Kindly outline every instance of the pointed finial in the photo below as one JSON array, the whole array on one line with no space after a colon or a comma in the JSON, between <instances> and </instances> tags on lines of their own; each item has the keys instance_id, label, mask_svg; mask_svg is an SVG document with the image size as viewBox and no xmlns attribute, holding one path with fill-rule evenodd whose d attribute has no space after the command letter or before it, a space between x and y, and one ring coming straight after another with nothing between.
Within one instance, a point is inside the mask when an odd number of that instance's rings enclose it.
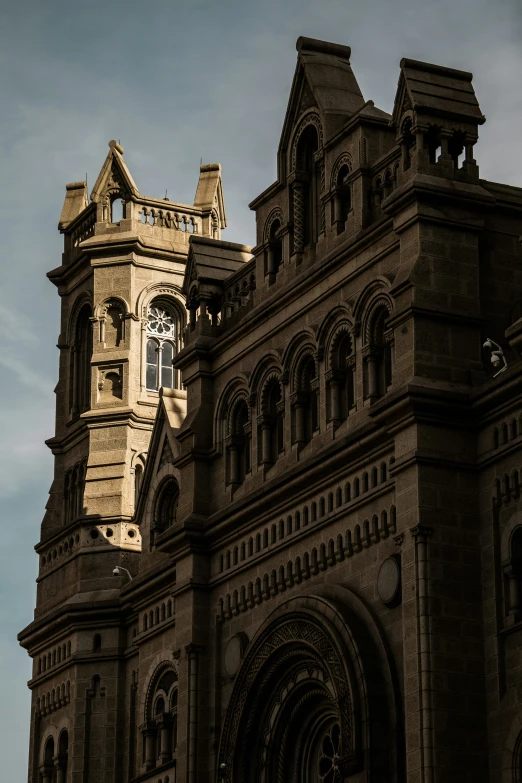
<instances>
[{"instance_id":1,"label":"pointed finial","mask_svg":"<svg viewBox=\"0 0 522 783\"><path fill-rule=\"evenodd\" d=\"M200 157L200 167L202 164L202 157Z\"/></svg>"},{"instance_id":2,"label":"pointed finial","mask_svg":"<svg viewBox=\"0 0 522 783\"><path fill-rule=\"evenodd\" d=\"M168 201L167 189L166 188L164 200Z\"/></svg>"}]
</instances>

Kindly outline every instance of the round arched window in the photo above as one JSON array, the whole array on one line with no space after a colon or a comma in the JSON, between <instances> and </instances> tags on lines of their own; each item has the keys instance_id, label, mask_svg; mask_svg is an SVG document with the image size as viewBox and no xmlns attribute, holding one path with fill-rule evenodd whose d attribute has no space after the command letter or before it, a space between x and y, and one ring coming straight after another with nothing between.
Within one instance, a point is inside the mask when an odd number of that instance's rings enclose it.
<instances>
[{"instance_id":1,"label":"round arched window","mask_svg":"<svg viewBox=\"0 0 522 783\"><path fill-rule=\"evenodd\" d=\"M179 388L178 372L173 368L173 362L179 348L179 338L180 330L179 317L174 307L160 300L154 300L148 308L147 319L146 372L146 388L150 390L157 390L161 387L168 388Z\"/></svg>"}]
</instances>

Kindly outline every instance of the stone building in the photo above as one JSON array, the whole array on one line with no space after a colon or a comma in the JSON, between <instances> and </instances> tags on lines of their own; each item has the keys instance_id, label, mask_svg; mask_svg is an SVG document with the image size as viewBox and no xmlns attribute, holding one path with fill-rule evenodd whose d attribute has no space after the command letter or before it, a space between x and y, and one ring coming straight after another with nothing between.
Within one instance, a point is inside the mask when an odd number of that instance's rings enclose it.
<instances>
[{"instance_id":1,"label":"stone building","mask_svg":"<svg viewBox=\"0 0 522 783\"><path fill-rule=\"evenodd\" d=\"M254 248L221 240L225 217L220 165L202 166L194 206L141 196L115 141L88 200L86 182L68 184L59 227L66 241L61 265L49 273L62 302L56 435L47 442L55 457L55 474L37 548L40 561L35 619L18 637L33 659L29 782L37 783L273 783L522 781L522 520L519 471L522 467L522 189L480 179L474 149L483 118L469 73L403 59L392 116L365 101L350 66L350 48L300 37L296 70L277 156L277 181L251 202L258 229Z\"/></svg>"}]
</instances>

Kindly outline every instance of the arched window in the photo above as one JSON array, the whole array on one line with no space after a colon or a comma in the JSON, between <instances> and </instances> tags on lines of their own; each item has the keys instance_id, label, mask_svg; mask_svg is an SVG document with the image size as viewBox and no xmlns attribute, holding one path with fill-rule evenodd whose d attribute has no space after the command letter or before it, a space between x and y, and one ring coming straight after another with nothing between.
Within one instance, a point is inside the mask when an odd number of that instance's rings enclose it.
<instances>
[{"instance_id":1,"label":"arched window","mask_svg":"<svg viewBox=\"0 0 522 783\"><path fill-rule=\"evenodd\" d=\"M141 484L143 477L144 469L144 465L140 462L136 462L134 472L134 506L136 510Z\"/></svg>"},{"instance_id":2,"label":"arched window","mask_svg":"<svg viewBox=\"0 0 522 783\"><path fill-rule=\"evenodd\" d=\"M273 378L269 383L265 391L265 400L264 411L260 427L260 436L258 440L261 447L260 462L268 466L274 464L278 456L284 449L284 402L279 381Z\"/></svg>"},{"instance_id":3,"label":"arched window","mask_svg":"<svg viewBox=\"0 0 522 783\"><path fill-rule=\"evenodd\" d=\"M146 388L150 390L157 390L161 387L168 388L179 388L179 372L172 367L174 359L179 350L180 330L180 321L178 313L170 303L155 299L148 308L146 356Z\"/></svg>"},{"instance_id":4,"label":"arched window","mask_svg":"<svg viewBox=\"0 0 522 783\"><path fill-rule=\"evenodd\" d=\"M72 415L77 415L90 408L91 392L91 368L92 346L92 327L91 323L92 311L90 306L86 304L81 309L78 315L75 332L70 354L69 393L70 410Z\"/></svg>"},{"instance_id":5,"label":"arched window","mask_svg":"<svg viewBox=\"0 0 522 783\"><path fill-rule=\"evenodd\" d=\"M125 213L124 205L124 201L116 196L111 202L111 223L119 223L124 217L124 211Z\"/></svg>"},{"instance_id":6,"label":"arched window","mask_svg":"<svg viewBox=\"0 0 522 783\"><path fill-rule=\"evenodd\" d=\"M41 769L41 777L42 783L53 783L54 779L54 765L55 745L53 737L49 737L45 744L44 755L44 762ZM48 693L47 697L48 707L50 706L50 699Z\"/></svg>"},{"instance_id":7,"label":"arched window","mask_svg":"<svg viewBox=\"0 0 522 783\"><path fill-rule=\"evenodd\" d=\"M250 427L247 403L243 400L235 407L230 424L230 433L228 449L229 467L229 483L233 485L240 485L244 480L245 476L249 473L251 468L250 461L251 444Z\"/></svg>"},{"instance_id":8,"label":"arched window","mask_svg":"<svg viewBox=\"0 0 522 783\"><path fill-rule=\"evenodd\" d=\"M147 720L143 727L143 754L146 771L153 769L157 766L170 762L177 745L178 678L176 672L169 667L160 677L151 695L147 712Z\"/></svg>"},{"instance_id":9,"label":"arched window","mask_svg":"<svg viewBox=\"0 0 522 783\"><path fill-rule=\"evenodd\" d=\"M315 361L312 356L308 356L303 361L299 369L298 378L298 389L294 396L295 430L295 442L301 445L308 443L311 439L314 433L318 428L318 380L316 376L316 366Z\"/></svg>"},{"instance_id":10,"label":"arched window","mask_svg":"<svg viewBox=\"0 0 522 783\"><path fill-rule=\"evenodd\" d=\"M351 187L349 181L350 171L349 167L346 163L341 168L337 176L334 198L334 222L337 228L337 233L340 234L345 230L345 226L348 215L351 210Z\"/></svg>"},{"instance_id":11,"label":"arched window","mask_svg":"<svg viewBox=\"0 0 522 783\"><path fill-rule=\"evenodd\" d=\"M282 241L278 234L281 227L281 224L279 220L274 220L270 228L270 234L268 242L267 259L267 274L272 278L276 275L282 263L283 252Z\"/></svg>"},{"instance_id":12,"label":"arched window","mask_svg":"<svg viewBox=\"0 0 522 783\"><path fill-rule=\"evenodd\" d=\"M392 382L392 365L391 342L385 338L386 324L388 313L386 307L380 306L373 315L370 327L369 342L365 368L366 396L372 400L376 400L384 394Z\"/></svg>"},{"instance_id":13,"label":"arched window","mask_svg":"<svg viewBox=\"0 0 522 783\"><path fill-rule=\"evenodd\" d=\"M320 172L319 165L316 159L316 154L319 148L318 133L314 125L307 125L300 137L297 148L296 161L297 174L299 183L297 187L302 189L303 222L302 231L303 246L316 243L320 232ZM294 221L297 229L297 223L294 203Z\"/></svg>"},{"instance_id":14,"label":"arched window","mask_svg":"<svg viewBox=\"0 0 522 783\"><path fill-rule=\"evenodd\" d=\"M151 529L151 545L153 545L156 536L166 530L174 524L176 520L177 509L179 497L179 487L177 482L174 478L170 478L162 484L155 505L154 517Z\"/></svg>"},{"instance_id":15,"label":"arched window","mask_svg":"<svg viewBox=\"0 0 522 783\"><path fill-rule=\"evenodd\" d=\"M338 340L332 358L332 368L330 376L330 414L329 418L337 425L346 419L355 405L354 382L355 358L351 336L345 331Z\"/></svg>"}]
</instances>

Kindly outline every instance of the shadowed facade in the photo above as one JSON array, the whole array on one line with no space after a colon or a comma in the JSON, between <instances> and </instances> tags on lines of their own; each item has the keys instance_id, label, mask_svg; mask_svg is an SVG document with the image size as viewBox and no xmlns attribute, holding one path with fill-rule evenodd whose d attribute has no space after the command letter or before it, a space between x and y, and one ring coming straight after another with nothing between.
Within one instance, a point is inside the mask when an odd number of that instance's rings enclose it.
<instances>
[{"instance_id":1,"label":"shadowed facade","mask_svg":"<svg viewBox=\"0 0 522 783\"><path fill-rule=\"evenodd\" d=\"M352 71L348 47L300 37L297 64L277 156L277 180L250 204L256 215L256 247L221 240L226 221L219 164L202 165L193 206L142 196L132 178L119 143L113 142L89 200L84 182L68 184L59 227L65 242L62 265L47 275L57 287L62 306L56 435L47 442L55 457L55 474L37 548L40 561L35 619L18 637L33 659L29 783L278 783L522 781L522 696L519 691L522 639L522 520L519 479L522 426L522 189L481 180L474 150L483 118L469 73L403 59L392 116L365 101ZM489 338L500 345L509 366L498 376L483 343Z\"/></svg>"}]
</instances>

